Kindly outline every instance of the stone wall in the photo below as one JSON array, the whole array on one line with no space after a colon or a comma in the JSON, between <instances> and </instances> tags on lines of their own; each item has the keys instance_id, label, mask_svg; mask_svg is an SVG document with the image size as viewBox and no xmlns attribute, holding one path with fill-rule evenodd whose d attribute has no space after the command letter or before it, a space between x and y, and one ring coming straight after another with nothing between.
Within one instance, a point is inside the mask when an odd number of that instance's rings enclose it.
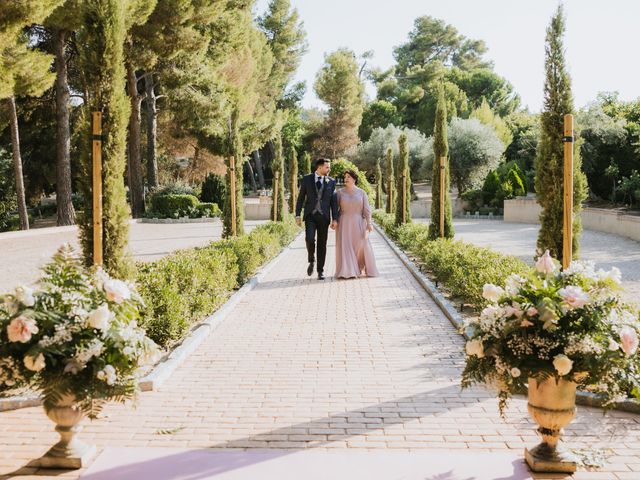
<instances>
[{"instance_id":1,"label":"stone wall","mask_svg":"<svg viewBox=\"0 0 640 480\"><path fill-rule=\"evenodd\" d=\"M581 213L583 228L585 229L604 232L618 235L640 241L640 216L628 215L615 210L592 208L585 208ZM504 201L504 221L512 223L522 223L535 224L539 223L540 207L536 202L534 198L518 198Z\"/></svg>"}]
</instances>

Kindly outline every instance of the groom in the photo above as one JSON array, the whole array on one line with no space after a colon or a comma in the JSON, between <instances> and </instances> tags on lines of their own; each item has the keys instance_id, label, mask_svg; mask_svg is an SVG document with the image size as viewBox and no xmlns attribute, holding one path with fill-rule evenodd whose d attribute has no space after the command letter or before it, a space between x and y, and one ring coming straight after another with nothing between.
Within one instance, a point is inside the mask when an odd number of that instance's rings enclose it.
<instances>
[{"instance_id":1,"label":"groom","mask_svg":"<svg viewBox=\"0 0 640 480\"><path fill-rule=\"evenodd\" d=\"M338 211L336 195L336 181L328 176L330 169L330 160L321 158L315 162L315 172L303 177L296 206L296 223L301 226L301 213L304 205L304 215L302 219L305 223L306 242L309 264L307 270L308 277L312 275L314 267L314 259L316 236L317 234L317 265L318 279L322 281L325 277L323 273L326 255L327 236L329 225L335 230L338 217Z\"/></svg>"}]
</instances>

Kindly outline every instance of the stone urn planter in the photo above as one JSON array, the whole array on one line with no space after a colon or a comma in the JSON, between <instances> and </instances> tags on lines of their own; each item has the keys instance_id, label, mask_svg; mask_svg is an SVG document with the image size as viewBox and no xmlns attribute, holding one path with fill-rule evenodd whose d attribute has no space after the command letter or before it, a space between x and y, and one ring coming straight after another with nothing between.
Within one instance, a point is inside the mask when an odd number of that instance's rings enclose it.
<instances>
[{"instance_id":1,"label":"stone urn planter","mask_svg":"<svg viewBox=\"0 0 640 480\"><path fill-rule=\"evenodd\" d=\"M55 429L60 435L61 439L43 456L35 461L36 466L47 468L76 469L86 467L96 454L96 449L95 445L86 444L79 440L76 435L83 429L80 424L85 415L78 406L73 395L65 395L55 407L45 408L45 413L56 425Z\"/></svg>"},{"instance_id":2,"label":"stone urn planter","mask_svg":"<svg viewBox=\"0 0 640 480\"><path fill-rule=\"evenodd\" d=\"M525 460L533 472L551 472L572 473L576 471L577 459L560 441L563 427L569 424L575 416L576 382L551 377L540 382L532 378L528 379L528 411L532 418L539 426L538 431L542 437L542 443L531 449L525 449Z\"/></svg>"}]
</instances>

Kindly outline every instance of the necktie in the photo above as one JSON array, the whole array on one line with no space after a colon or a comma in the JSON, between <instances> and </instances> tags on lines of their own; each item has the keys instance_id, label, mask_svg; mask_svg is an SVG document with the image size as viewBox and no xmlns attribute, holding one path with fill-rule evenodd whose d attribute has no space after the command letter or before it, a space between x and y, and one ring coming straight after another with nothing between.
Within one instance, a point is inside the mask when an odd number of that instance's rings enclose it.
<instances>
[{"instance_id":1,"label":"necktie","mask_svg":"<svg viewBox=\"0 0 640 480\"><path fill-rule=\"evenodd\" d=\"M317 190L321 190L320 189L322 185L322 182L321 177L318 177L318 181L317 179L316 184Z\"/></svg>"}]
</instances>

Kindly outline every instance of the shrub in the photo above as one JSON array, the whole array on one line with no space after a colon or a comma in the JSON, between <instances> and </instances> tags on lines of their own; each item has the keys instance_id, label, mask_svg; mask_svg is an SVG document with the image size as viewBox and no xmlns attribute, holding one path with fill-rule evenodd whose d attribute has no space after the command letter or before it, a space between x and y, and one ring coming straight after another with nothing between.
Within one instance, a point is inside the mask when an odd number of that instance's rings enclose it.
<instances>
[{"instance_id":1,"label":"shrub","mask_svg":"<svg viewBox=\"0 0 640 480\"><path fill-rule=\"evenodd\" d=\"M519 169L513 168L509 170L507 176L507 180L511 185L513 189L513 196L524 196L526 193L525 187L522 178L522 171L518 172Z\"/></svg>"},{"instance_id":2,"label":"shrub","mask_svg":"<svg viewBox=\"0 0 640 480\"><path fill-rule=\"evenodd\" d=\"M488 301L481 296L485 282L497 284L512 273L523 274L528 271L527 265L515 257L499 253L487 248L478 247L464 242L447 239L427 240L427 224L408 224L396 228L393 224L393 216L377 210L374 214L375 220L400 247L416 256L416 261L440 282L455 297L479 310L485 306Z\"/></svg>"},{"instance_id":3,"label":"shrub","mask_svg":"<svg viewBox=\"0 0 640 480\"><path fill-rule=\"evenodd\" d=\"M182 338L194 324L201 321L222 305L235 289L247 281L263 263L271 259L296 236L299 230L292 220L283 222L269 223L256 227L249 235L215 242L205 247L180 251L154 262L139 264L137 280L138 289L146 305L142 313L142 323L150 337L160 345L168 346Z\"/></svg>"},{"instance_id":4,"label":"shrub","mask_svg":"<svg viewBox=\"0 0 640 480\"><path fill-rule=\"evenodd\" d=\"M155 194L151 199L151 211L149 215L161 218L178 218L186 216L193 217L197 215L199 202L196 196L183 194L171 194L163 195Z\"/></svg>"},{"instance_id":5,"label":"shrub","mask_svg":"<svg viewBox=\"0 0 640 480\"><path fill-rule=\"evenodd\" d=\"M466 210L474 212L484 205L484 200L483 202L484 195L484 191L479 189L473 189L475 190L470 190L462 194L461 197L468 205L464 206Z\"/></svg>"},{"instance_id":6,"label":"shrub","mask_svg":"<svg viewBox=\"0 0 640 480\"><path fill-rule=\"evenodd\" d=\"M192 324L202 320L222 305L230 295L236 286L238 269L237 258L232 251L213 247L180 251L155 262L140 264L137 279L138 289L145 302L141 323L145 327L150 338L162 346L167 346L184 336Z\"/></svg>"},{"instance_id":7,"label":"shrub","mask_svg":"<svg viewBox=\"0 0 640 480\"><path fill-rule=\"evenodd\" d=\"M206 203L202 202L197 207L198 217L207 217L209 218L220 217L222 212L219 207L216 203Z\"/></svg>"},{"instance_id":8,"label":"shrub","mask_svg":"<svg viewBox=\"0 0 640 480\"><path fill-rule=\"evenodd\" d=\"M192 195L197 197L198 195L194 188L184 183L180 182L173 182L160 187L151 194L154 196L179 195Z\"/></svg>"},{"instance_id":9,"label":"shrub","mask_svg":"<svg viewBox=\"0 0 640 480\"><path fill-rule=\"evenodd\" d=\"M222 206L224 201L226 188L224 178L218 175L213 174L209 174L202 184L201 189L200 200L203 202L212 203L216 203L219 207Z\"/></svg>"}]
</instances>

